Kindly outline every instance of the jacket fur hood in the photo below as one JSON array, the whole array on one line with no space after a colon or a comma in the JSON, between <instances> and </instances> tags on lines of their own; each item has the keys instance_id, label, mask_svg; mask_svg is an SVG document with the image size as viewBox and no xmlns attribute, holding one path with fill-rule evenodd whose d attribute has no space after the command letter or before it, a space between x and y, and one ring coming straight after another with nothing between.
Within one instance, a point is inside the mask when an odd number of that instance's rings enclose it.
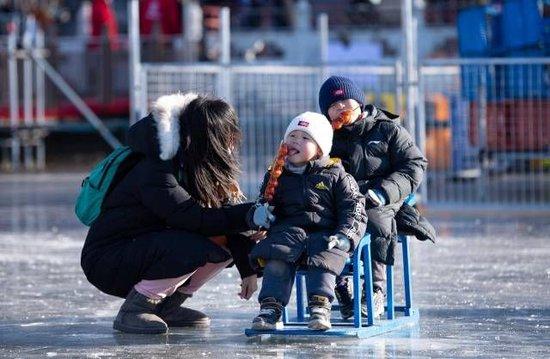
<instances>
[{"instance_id":1,"label":"jacket fur hood","mask_svg":"<svg viewBox=\"0 0 550 359\"><path fill-rule=\"evenodd\" d=\"M160 151L159 157L163 160L168 160L173 158L179 149L180 143L180 135L179 137L180 128L178 119L181 114L189 104L199 96L194 93L188 93L184 94L178 93L177 94L167 95L158 98L153 105L152 112L156 125Z\"/></svg>"},{"instance_id":2,"label":"jacket fur hood","mask_svg":"<svg viewBox=\"0 0 550 359\"><path fill-rule=\"evenodd\" d=\"M144 154L150 157L156 157L164 161L173 159L176 155L180 147L180 126L178 120L181 114L192 101L199 97L198 94L189 92L184 94L180 93L167 95L159 97L153 104L151 114L139 121L130 128L128 134L128 143L133 150Z\"/></svg>"}]
</instances>

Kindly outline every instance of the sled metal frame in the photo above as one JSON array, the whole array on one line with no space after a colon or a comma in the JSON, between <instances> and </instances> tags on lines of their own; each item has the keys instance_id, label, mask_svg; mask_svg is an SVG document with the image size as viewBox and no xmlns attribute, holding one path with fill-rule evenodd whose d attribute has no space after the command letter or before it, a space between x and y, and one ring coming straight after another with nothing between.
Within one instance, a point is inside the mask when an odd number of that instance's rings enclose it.
<instances>
[{"instance_id":1,"label":"sled metal frame","mask_svg":"<svg viewBox=\"0 0 550 359\"><path fill-rule=\"evenodd\" d=\"M366 338L383 334L388 332L417 326L419 321L419 310L413 305L409 240L408 236L402 235L398 236L402 249L404 292L405 305L394 305L394 284L393 266L386 266L387 276L387 302L385 308L385 319L373 319L373 287L371 265L370 234L366 234L362 239L356 249L353 256L347 262L342 275L349 275L353 277L354 309L353 321L347 320L331 319L332 328L326 331L311 330L307 328L309 316L307 312L307 301L304 282L307 271L298 271L296 275L296 317L290 318L286 306L283 312L283 328L272 330L255 330L249 328L245 330L245 335L249 337L256 336L313 336ZM366 288L367 318L362 318L360 309L362 292L361 281L362 277L365 282ZM414 196L410 196L407 201L411 205L414 201ZM337 311L339 306L333 305L332 310Z\"/></svg>"}]
</instances>

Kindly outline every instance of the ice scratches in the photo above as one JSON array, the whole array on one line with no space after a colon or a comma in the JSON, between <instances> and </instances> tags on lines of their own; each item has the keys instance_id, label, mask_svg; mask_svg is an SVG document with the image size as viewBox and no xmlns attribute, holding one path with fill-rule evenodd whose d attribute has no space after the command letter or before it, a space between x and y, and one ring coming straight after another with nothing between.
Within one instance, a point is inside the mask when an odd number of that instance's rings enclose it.
<instances>
[{"instance_id":1,"label":"ice scratches","mask_svg":"<svg viewBox=\"0 0 550 359\"><path fill-rule=\"evenodd\" d=\"M261 358L362 358L407 357L490 358L550 358L550 308L548 304L550 271L549 216L487 217L477 219L472 216L437 214L428 216L441 235L436 245L412 241L413 297L420 310L420 327L363 340L352 340L284 338L257 342L247 339L243 332L258 311L257 294L249 301L238 299L240 278L234 267L223 271L184 304L191 308L203 311L212 318L212 326L206 330L170 329L168 336L118 334L111 325L123 300L102 293L88 283L80 267L80 253L87 229L72 220L74 193L67 189L75 184L42 178L19 186L13 199L6 189L6 181L0 178L0 292L0 357L30 358L59 357L97 358L104 357L131 358ZM398 302L402 304L402 265L397 263L394 281ZM294 296L290 306L294 314Z\"/></svg>"},{"instance_id":2,"label":"ice scratches","mask_svg":"<svg viewBox=\"0 0 550 359\"><path fill-rule=\"evenodd\" d=\"M111 357L115 357L117 353L113 352L96 352L98 353L94 353L88 354L85 356L88 358L98 358Z\"/></svg>"},{"instance_id":3,"label":"ice scratches","mask_svg":"<svg viewBox=\"0 0 550 359\"><path fill-rule=\"evenodd\" d=\"M28 327L37 326L41 326L48 325L44 322L31 322L33 323L28 323L20 324L21 327Z\"/></svg>"},{"instance_id":4,"label":"ice scratches","mask_svg":"<svg viewBox=\"0 0 550 359\"><path fill-rule=\"evenodd\" d=\"M54 234L49 232L39 233L27 233L5 234L0 233L0 264L5 263L23 263L36 264L40 263L61 264L66 263L75 259L65 255L60 255L63 253L73 253L81 248L83 243L82 237L74 237L63 234Z\"/></svg>"},{"instance_id":5,"label":"ice scratches","mask_svg":"<svg viewBox=\"0 0 550 359\"><path fill-rule=\"evenodd\" d=\"M111 300L103 305L102 308L98 308L94 311L94 315L97 317L104 317L115 316L118 311L119 307L122 305L123 301L121 298L120 300L114 301Z\"/></svg>"}]
</instances>

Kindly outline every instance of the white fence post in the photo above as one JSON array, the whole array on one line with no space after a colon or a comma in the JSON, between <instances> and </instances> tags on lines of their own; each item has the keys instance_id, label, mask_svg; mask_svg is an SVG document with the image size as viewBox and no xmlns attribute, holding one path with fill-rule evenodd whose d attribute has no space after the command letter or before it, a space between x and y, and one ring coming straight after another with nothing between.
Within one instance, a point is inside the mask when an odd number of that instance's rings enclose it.
<instances>
[{"instance_id":1,"label":"white fence post","mask_svg":"<svg viewBox=\"0 0 550 359\"><path fill-rule=\"evenodd\" d=\"M18 171L20 166L20 140L17 132L19 127L19 96L17 54L17 39L19 31L19 23L15 18L9 23L8 50L8 66L9 88L10 118L11 136L11 169L14 171Z\"/></svg>"},{"instance_id":2,"label":"white fence post","mask_svg":"<svg viewBox=\"0 0 550 359\"><path fill-rule=\"evenodd\" d=\"M318 86L319 88L328 75L327 65L328 63L328 52L329 34L328 15L324 13L320 13L317 18L317 28L319 40L319 61L320 65L319 67L320 71L319 72Z\"/></svg>"},{"instance_id":3,"label":"white fence post","mask_svg":"<svg viewBox=\"0 0 550 359\"><path fill-rule=\"evenodd\" d=\"M128 14L129 18L128 23L129 45L129 64L130 66L129 77L130 117L130 125L131 125L138 121L144 114L140 110L139 100L141 95L142 88L140 72L141 72L140 42L139 25L139 0L131 0L128 4Z\"/></svg>"},{"instance_id":4,"label":"white fence post","mask_svg":"<svg viewBox=\"0 0 550 359\"><path fill-rule=\"evenodd\" d=\"M406 126L412 137L416 139L415 131L416 113L418 102L418 98L417 94L418 88L418 77L416 65L417 59L417 48L415 42L415 38L416 24L413 18L414 13L413 8L413 0L404 0L402 4L402 25L404 33L405 44L404 49L404 57L402 53L402 58L405 63L404 69L405 79L405 84L407 89L406 106L407 109L406 114L407 117Z\"/></svg>"},{"instance_id":5,"label":"white fence post","mask_svg":"<svg viewBox=\"0 0 550 359\"><path fill-rule=\"evenodd\" d=\"M230 25L230 9L227 7L223 7L220 12L220 26L219 30L220 46L220 55L219 62L221 66L217 76L218 83L217 86L217 95L223 98L230 103L232 98L231 89L231 81L232 81L230 64L231 62L231 51L230 46L231 42Z\"/></svg>"}]
</instances>

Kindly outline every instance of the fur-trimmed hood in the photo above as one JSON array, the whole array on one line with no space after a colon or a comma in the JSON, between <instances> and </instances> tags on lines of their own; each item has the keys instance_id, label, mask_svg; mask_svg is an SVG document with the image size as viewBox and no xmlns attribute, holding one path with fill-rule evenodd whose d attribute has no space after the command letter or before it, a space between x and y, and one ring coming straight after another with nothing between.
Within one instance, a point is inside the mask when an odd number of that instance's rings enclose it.
<instances>
[{"instance_id":1,"label":"fur-trimmed hood","mask_svg":"<svg viewBox=\"0 0 550 359\"><path fill-rule=\"evenodd\" d=\"M146 156L166 161L175 157L180 147L180 128L178 119L181 114L192 101L200 96L195 93L178 93L159 97L153 104L151 113L146 117L131 126L128 132L128 144L134 151L145 154Z\"/></svg>"}]
</instances>

